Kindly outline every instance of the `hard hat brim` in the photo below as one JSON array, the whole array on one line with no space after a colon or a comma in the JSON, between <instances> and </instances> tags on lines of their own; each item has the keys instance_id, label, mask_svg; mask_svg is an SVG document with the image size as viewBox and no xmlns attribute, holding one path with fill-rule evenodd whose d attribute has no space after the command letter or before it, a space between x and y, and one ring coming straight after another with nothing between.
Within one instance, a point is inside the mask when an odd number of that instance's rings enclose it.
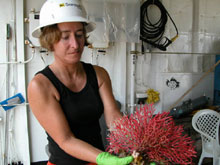
<instances>
[{"instance_id":1,"label":"hard hat brim","mask_svg":"<svg viewBox=\"0 0 220 165\"><path fill-rule=\"evenodd\" d=\"M32 36L36 38L39 38L41 34L41 28L52 25L60 23L69 22L83 22L87 23L85 27L86 31L86 33L90 33L91 32L96 28L96 24L94 22L90 22L86 19L81 17L79 18L74 18L73 20L72 16L69 20L68 18L64 19L62 18L60 21L58 20L57 19L55 24L53 20L52 19L51 23L46 23L46 25L41 25L36 28L32 31Z\"/></svg>"}]
</instances>

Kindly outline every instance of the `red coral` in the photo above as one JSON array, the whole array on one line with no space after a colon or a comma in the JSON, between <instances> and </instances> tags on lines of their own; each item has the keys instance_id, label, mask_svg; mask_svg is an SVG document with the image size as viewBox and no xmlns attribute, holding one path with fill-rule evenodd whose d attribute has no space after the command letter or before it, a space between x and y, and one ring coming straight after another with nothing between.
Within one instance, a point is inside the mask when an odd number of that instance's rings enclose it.
<instances>
[{"instance_id":1,"label":"red coral","mask_svg":"<svg viewBox=\"0 0 220 165\"><path fill-rule=\"evenodd\" d=\"M150 161L163 162L163 164L180 164L184 165L188 164L192 164L192 157L196 157L196 152L194 147L191 138L184 134L183 126L176 126L172 117L168 112L164 112L160 114L153 115L155 111L153 104L145 105L139 109L137 109L135 113L130 115L131 116L125 115L120 119L114 122L112 127L110 129L110 133L107 139L109 141L109 145L107 149L108 152L118 154L123 151L128 155L132 155L133 151L138 152L146 160Z\"/></svg>"}]
</instances>

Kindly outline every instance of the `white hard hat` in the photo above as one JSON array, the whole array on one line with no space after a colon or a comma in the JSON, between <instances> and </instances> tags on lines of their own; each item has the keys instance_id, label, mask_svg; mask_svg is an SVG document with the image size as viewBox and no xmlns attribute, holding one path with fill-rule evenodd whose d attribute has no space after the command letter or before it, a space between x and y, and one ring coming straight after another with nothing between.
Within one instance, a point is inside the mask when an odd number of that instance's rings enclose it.
<instances>
[{"instance_id":1,"label":"white hard hat","mask_svg":"<svg viewBox=\"0 0 220 165\"><path fill-rule=\"evenodd\" d=\"M40 11L40 15L39 26L35 29L33 30L32 35L33 37L37 38L40 36L41 32L41 28L44 27L55 24L59 23L68 22L83 22L87 23L85 27L86 31L86 32L90 32L94 30L95 28L95 24L89 21L86 16L86 12L84 8L81 4L79 0L47 0L43 5Z\"/></svg>"}]
</instances>

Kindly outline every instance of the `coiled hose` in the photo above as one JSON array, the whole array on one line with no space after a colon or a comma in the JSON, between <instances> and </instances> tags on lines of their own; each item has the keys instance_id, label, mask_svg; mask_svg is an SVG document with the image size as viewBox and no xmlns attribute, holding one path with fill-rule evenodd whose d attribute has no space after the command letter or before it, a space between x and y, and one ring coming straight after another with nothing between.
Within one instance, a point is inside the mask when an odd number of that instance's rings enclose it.
<instances>
[{"instance_id":1,"label":"coiled hose","mask_svg":"<svg viewBox=\"0 0 220 165\"><path fill-rule=\"evenodd\" d=\"M160 49L161 50L166 51L166 49L178 36L178 30L174 22L169 14L163 5L159 0L146 0L141 6L140 28L140 39L145 42L150 44L155 47ZM148 7L151 5L156 5L159 9L161 13L161 17L160 18L156 23L152 23L150 20L148 16ZM168 37L163 37L165 30L165 28L168 18L169 17L173 24L176 30L176 36L171 39L166 38Z\"/></svg>"}]
</instances>

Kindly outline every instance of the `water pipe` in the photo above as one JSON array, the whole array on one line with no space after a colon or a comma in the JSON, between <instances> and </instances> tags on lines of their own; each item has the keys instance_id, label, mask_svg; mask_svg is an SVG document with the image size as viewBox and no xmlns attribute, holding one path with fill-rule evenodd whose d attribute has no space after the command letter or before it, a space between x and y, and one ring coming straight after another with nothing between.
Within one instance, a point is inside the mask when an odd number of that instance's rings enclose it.
<instances>
[{"instance_id":1,"label":"water pipe","mask_svg":"<svg viewBox=\"0 0 220 165\"><path fill-rule=\"evenodd\" d=\"M3 159L3 164L6 165L7 165L8 161L8 123L9 125L8 120L8 112L6 112L5 115L5 124L4 141L5 146L4 149L4 155L5 155ZM10 48L9 43L11 39L11 29L10 24L7 24L6 27L6 58L8 62L9 60L9 54L10 54L9 52ZM7 72L6 77L6 98L10 97L9 96L9 82L10 72L9 68L10 69L8 65L6 67L6 74Z\"/></svg>"},{"instance_id":2,"label":"water pipe","mask_svg":"<svg viewBox=\"0 0 220 165\"><path fill-rule=\"evenodd\" d=\"M4 165L4 156L3 158L4 154L3 156L4 148L4 132L3 127L4 129L3 121L4 123L3 119L4 118L0 116L0 164Z\"/></svg>"},{"instance_id":3,"label":"water pipe","mask_svg":"<svg viewBox=\"0 0 220 165\"><path fill-rule=\"evenodd\" d=\"M136 45L135 43L131 43L131 53L130 51L131 57L131 80L130 95L130 112L131 114L134 113L135 101L135 83L136 71L135 67L136 69L136 57L137 59Z\"/></svg>"},{"instance_id":4,"label":"water pipe","mask_svg":"<svg viewBox=\"0 0 220 165\"><path fill-rule=\"evenodd\" d=\"M24 61L9 61L9 59L5 62L0 62L0 64L24 64L28 63L33 60L35 53L35 47L34 46L29 39L30 38L26 38L25 43L27 45L32 49L32 56L28 59Z\"/></svg>"}]
</instances>

